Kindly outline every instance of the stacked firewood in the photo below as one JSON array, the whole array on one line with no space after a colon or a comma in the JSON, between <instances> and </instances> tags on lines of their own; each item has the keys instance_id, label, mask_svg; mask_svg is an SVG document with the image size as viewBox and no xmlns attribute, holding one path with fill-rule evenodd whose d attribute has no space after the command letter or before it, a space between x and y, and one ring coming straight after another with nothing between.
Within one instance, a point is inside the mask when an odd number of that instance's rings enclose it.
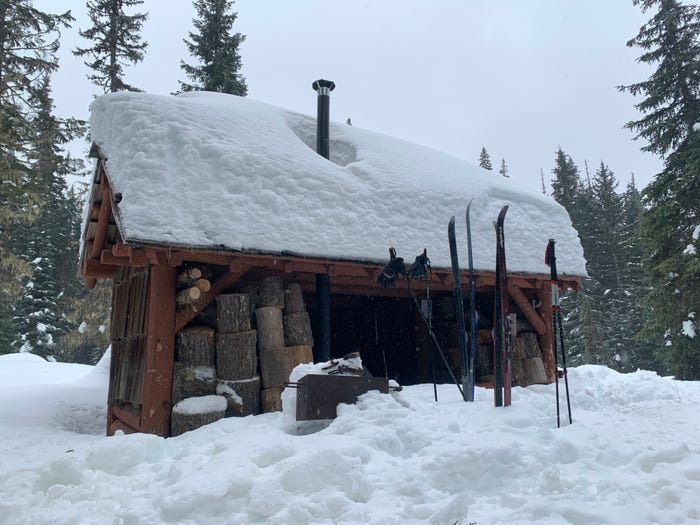
<instances>
[{"instance_id":1,"label":"stacked firewood","mask_svg":"<svg viewBox=\"0 0 700 525\"><path fill-rule=\"evenodd\" d=\"M245 416L260 413L260 378L257 374L257 358L256 345L259 332L251 328L250 305L250 296L246 294L222 294L217 297L217 328L216 343L217 383L216 392L227 399L226 416Z\"/></svg>"},{"instance_id":2,"label":"stacked firewood","mask_svg":"<svg viewBox=\"0 0 700 525\"><path fill-rule=\"evenodd\" d=\"M190 404L197 407L197 403L191 400L213 395L216 391L215 346L215 332L211 328L194 326L178 332L176 339L175 359L173 374L172 404L175 408L182 402L188 400L183 406ZM177 435L212 421L216 414L210 414L202 418L197 417L189 411L173 410L171 417L171 435ZM218 417L224 416L222 412Z\"/></svg>"},{"instance_id":3,"label":"stacked firewood","mask_svg":"<svg viewBox=\"0 0 700 525\"><path fill-rule=\"evenodd\" d=\"M282 279L278 277L267 277L260 282L257 295L258 306L255 311L258 334L258 350L263 389L261 396L263 412L268 412L281 410L281 394L292 370L299 364L313 361L312 349L313 343L310 321L305 306L300 286L292 284L286 291Z\"/></svg>"},{"instance_id":4,"label":"stacked firewood","mask_svg":"<svg viewBox=\"0 0 700 525\"><path fill-rule=\"evenodd\" d=\"M177 306L181 307L192 304L196 304L202 297L206 293L211 289L211 282L206 278L202 269L195 267L191 267L177 275L177 283L178 291L176 297Z\"/></svg>"}]
</instances>

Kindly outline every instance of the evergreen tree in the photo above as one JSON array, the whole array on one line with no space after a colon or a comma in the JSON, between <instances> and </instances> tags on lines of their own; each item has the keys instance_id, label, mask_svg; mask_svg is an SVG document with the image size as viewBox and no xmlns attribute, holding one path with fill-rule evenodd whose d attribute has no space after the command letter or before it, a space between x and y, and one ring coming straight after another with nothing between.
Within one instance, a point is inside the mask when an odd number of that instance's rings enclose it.
<instances>
[{"instance_id":1,"label":"evergreen tree","mask_svg":"<svg viewBox=\"0 0 700 525\"><path fill-rule=\"evenodd\" d=\"M642 237L649 254L647 266L651 280L651 289L647 303L652 312L645 330L652 336L663 334L666 346L662 355L672 373L679 379L700 379L700 342L694 334L700 309L700 265L698 257L698 226L700 213L700 131L695 124L700 121L700 6L683 4L675 0L637 0L643 11L656 8L656 13L627 45L642 48L640 62L655 65L656 69L647 80L619 88L645 98L636 106L644 116L640 119L626 125L648 143L641 149L662 155L665 159L664 169L643 191L643 200L646 210L642 219Z\"/></svg>"},{"instance_id":2,"label":"evergreen tree","mask_svg":"<svg viewBox=\"0 0 700 525\"><path fill-rule=\"evenodd\" d=\"M485 147L482 147L479 158L479 166L484 169L489 170L493 170L493 168L490 157Z\"/></svg>"},{"instance_id":3,"label":"evergreen tree","mask_svg":"<svg viewBox=\"0 0 700 525\"><path fill-rule=\"evenodd\" d=\"M29 0L1 0L0 5L0 354L10 351L13 304L22 294L19 277L31 270L21 256L23 244L18 226L34 220L42 206L43 194L32 182L28 156L33 134L32 130L36 98L43 76L56 70L58 66L56 55L59 45L60 30L73 20L69 12L61 14L47 14L35 8Z\"/></svg>"},{"instance_id":4,"label":"evergreen tree","mask_svg":"<svg viewBox=\"0 0 700 525\"><path fill-rule=\"evenodd\" d=\"M142 26L148 15L144 13L127 14L126 9L142 5L144 0L88 0L86 4L92 25L89 29L79 31L80 36L93 42L91 47L74 49L74 54L78 56L89 56L91 60L84 63L94 72L87 76L94 84L103 88L105 92L130 91L140 91L124 81L124 69L126 65L137 63L144 59L144 52L148 44L141 37Z\"/></svg>"},{"instance_id":5,"label":"evergreen tree","mask_svg":"<svg viewBox=\"0 0 700 525\"><path fill-rule=\"evenodd\" d=\"M573 223L574 227L577 227L576 222L577 215L576 213L581 184L578 169L569 155L565 154L561 147L556 151L555 166L552 172L556 178L551 180L552 186L552 195L557 202L563 206L568 211Z\"/></svg>"},{"instance_id":6,"label":"evergreen tree","mask_svg":"<svg viewBox=\"0 0 700 525\"><path fill-rule=\"evenodd\" d=\"M63 152L64 145L84 131L84 124L73 119L59 119L54 116L49 79L46 74L32 102L38 109L32 124L33 131L32 146L28 156L31 168L30 183L41 189L44 201L38 216L32 223L23 227L25 248L23 254L34 266L32 274L24 279L25 289L14 316L17 333L21 334L15 345L26 351L35 350L45 354L53 350L58 335L67 331L69 326L62 313L65 309L66 289L69 282L76 288L75 262L77 258L75 223L76 209L67 192L65 177L80 165Z\"/></svg>"},{"instance_id":7,"label":"evergreen tree","mask_svg":"<svg viewBox=\"0 0 700 525\"><path fill-rule=\"evenodd\" d=\"M499 174L506 178L511 178L508 174L508 168L504 158L502 159L499 170Z\"/></svg>"},{"instance_id":8,"label":"evergreen tree","mask_svg":"<svg viewBox=\"0 0 700 525\"><path fill-rule=\"evenodd\" d=\"M184 40L190 53L197 59L199 65L190 65L181 60L181 68L192 83L179 82L181 91L192 91L203 90L244 96L248 93L245 78L239 73L242 65L239 47L246 37L240 33L232 33L232 28L238 14L232 11L233 0L194 0L194 6L198 15L193 21L196 31L189 33L189 39Z\"/></svg>"}]
</instances>

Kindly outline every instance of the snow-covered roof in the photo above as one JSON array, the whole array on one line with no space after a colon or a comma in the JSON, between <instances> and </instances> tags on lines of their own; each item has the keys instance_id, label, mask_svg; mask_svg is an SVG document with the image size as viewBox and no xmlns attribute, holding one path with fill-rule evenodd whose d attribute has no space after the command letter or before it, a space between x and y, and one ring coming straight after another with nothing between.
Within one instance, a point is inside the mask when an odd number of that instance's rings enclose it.
<instances>
[{"instance_id":1,"label":"snow-covered roof","mask_svg":"<svg viewBox=\"0 0 700 525\"><path fill-rule=\"evenodd\" d=\"M567 212L551 198L519 183L439 151L345 124L331 123L331 161L315 153L316 119L237 96L200 92L173 97L138 93L114 93L96 99L91 106L91 135L106 158L106 170L113 191L121 194L117 216L124 242L299 254L307 256L381 262L387 259L389 245L409 261L426 247L434 267L449 267L447 227L450 216L456 215L461 267L467 265L464 211L469 200L475 198L471 208L475 267L492 272L495 266L495 234L493 223L502 205L510 205L505 228L508 271L548 274L542 255L549 237L557 240L559 272L585 276L584 254Z\"/></svg>"}]
</instances>

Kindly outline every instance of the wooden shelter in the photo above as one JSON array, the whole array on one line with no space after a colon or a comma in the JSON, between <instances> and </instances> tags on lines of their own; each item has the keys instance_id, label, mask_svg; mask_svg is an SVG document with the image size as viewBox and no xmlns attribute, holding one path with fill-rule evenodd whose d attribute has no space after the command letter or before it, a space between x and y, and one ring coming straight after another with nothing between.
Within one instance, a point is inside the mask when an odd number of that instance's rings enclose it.
<instances>
[{"instance_id":1,"label":"wooden shelter","mask_svg":"<svg viewBox=\"0 0 700 525\"><path fill-rule=\"evenodd\" d=\"M98 280L111 280L113 288L111 328L112 355L110 372L107 431L142 432L170 436L177 334L196 326L206 326L217 297L231 293L257 293L261 282L272 277L301 288L315 339L320 339L318 276L326 276L330 289L330 335L331 357L339 357L352 350L359 349L368 368L376 375L388 375L406 384L431 381L431 343L424 325L408 297L404 284L400 280L396 288L381 288L377 279L386 261L336 257L306 256L296 253L180 245L176 242L130 239L123 231L121 213L122 193L113 190L107 156L96 143L90 152L96 161L84 228L80 270L88 288L94 287ZM508 287L512 311L518 315L518 327L534 335L528 339L539 347L547 381L553 381L555 372L552 348L550 282L547 274L517 272L509 274ZM413 283L413 290L419 298L433 300L436 321L443 301L445 309L450 309L453 285L451 271L444 267L434 267L427 282ZM488 328L495 278L494 272L478 271L477 278L478 307L484 318L479 343L489 344ZM565 275L560 278L566 286L578 291L581 276ZM186 276L193 268L207 281L195 286ZM446 348L454 347L448 325L441 332ZM461 282L469 282L464 271ZM482 375L482 382L487 383L489 377ZM400 254L408 258L418 254Z\"/></svg>"}]
</instances>

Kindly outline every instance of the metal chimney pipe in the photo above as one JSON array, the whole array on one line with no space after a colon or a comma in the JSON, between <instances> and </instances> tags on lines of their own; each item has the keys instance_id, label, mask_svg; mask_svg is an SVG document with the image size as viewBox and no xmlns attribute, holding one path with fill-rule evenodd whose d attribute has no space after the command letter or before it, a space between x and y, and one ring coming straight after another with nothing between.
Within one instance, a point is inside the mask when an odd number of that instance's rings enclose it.
<instances>
[{"instance_id":1,"label":"metal chimney pipe","mask_svg":"<svg viewBox=\"0 0 700 525\"><path fill-rule=\"evenodd\" d=\"M330 93L335 87L335 83L328 80L320 79L312 83L313 89L318 93L317 116L317 140L316 149L318 153L329 160L329 127L330 105Z\"/></svg>"},{"instance_id":2,"label":"metal chimney pipe","mask_svg":"<svg viewBox=\"0 0 700 525\"><path fill-rule=\"evenodd\" d=\"M328 274L316 274L316 292L319 315L317 340L314 350L316 362L324 362L331 359L330 281ZM312 83L313 89L318 92L317 115L317 140L316 147L317 153L329 160L329 127L330 105L330 93L335 87L334 82L320 79Z\"/></svg>"}]
</instances>

